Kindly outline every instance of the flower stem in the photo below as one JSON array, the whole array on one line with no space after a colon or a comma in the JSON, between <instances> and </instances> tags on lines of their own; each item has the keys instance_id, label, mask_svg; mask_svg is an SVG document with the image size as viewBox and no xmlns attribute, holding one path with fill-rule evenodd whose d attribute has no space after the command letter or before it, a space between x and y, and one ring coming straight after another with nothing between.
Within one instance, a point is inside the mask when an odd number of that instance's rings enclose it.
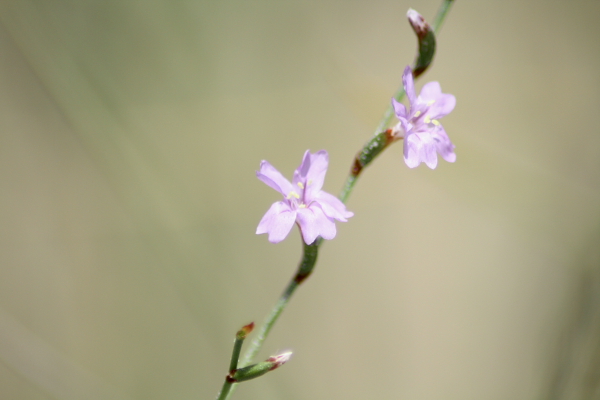
<instances>
[{"instance_id":1,"label":"flower stem","mask_svg":"<svg viewBox=\"0 0 600 400\"><path fill-rule=\"evenodd\" d=\"M243 367L249 365L258 352L261 348L264 341L268 335L292 296L299 284L293 279L292 279L267 317L249 348L246 352L240 365Z\"/></svg>"},{"instance_id":2,"label":"flower stem","mask_svg":"<svg viewBox=\"0 0 600 400\"><path fill-rule=\"evenodd\" d=\"M232 390L234 383L226 379L220 392L216 400L223 400L228 399L231 394L233 393Z\"/></svg>"},{"instance_id":3,"label":"flower stem","mask_svg":"<svg viewBox=\"0 0 600 400\"><path fill-rule=\"evenodd\" d=\"M454 0L444 0L442 4L438 10L437 14L431 26L432 26L433 31L437 34L441 28L447 13L451 7L454 2Z\"/></svg>"},{"instance_id":4,"label":"flower stem","mask_svg":"<svg viewBox=\"0 0 600 400\"><path fill-rule=\"evenodd\" d=\"M300 285L305 280L309 277L317 261L318 251L321 241L318 239L310 245L304 244L303 251L303 256L299 264L297 272L288 284L284 291L259 330L256 336L247 350L240 365L244 367L249 365L260 350L265 340L272 328L287 305L293 293ZM236 384L231 385L227 389L227 393L225 397L219 397L219 400L226 400L234 391ZM227 382L226 381L222 390L226 389Z\"/></svg>"},{"instance_id":5,"label":"flower stem","mask_svg":"<svg viewBox=\"0 0 600 400\"><path fill-rule=\"evenodd\" d=\"M273 326L288 303L292 295L299 285L311 274L317 259L318 249L320 242L317 240L310 245L304 244L303 257L298 267L297 273L291 280L278 301L264 322L256 336L247 351L241 363L242 367L249 365L258 352Z\"/></svg>"},{"instance_id":6,"label":"flower stem","mask_svg":"<svg viewBox=\"0 0 600 400\"><path fill-rule=\"evenodd\" d=\"M230 392L233 387L234 380L231 379L232 375L236 372L238 365L239 356L241 351L242 344L249 333L253 330L254 326L254 322L244 326L236 333L236 337L234 343L231 360L230 362L229 373L226 377L222 388L216 400L223 400L227 398Z\"/></svg>"},{"instance_id":7,"label":"flower stem","mask_svg":"<svg viewBox=\"0 0 600 400\"><path fill-rule=\"evenodd\" d=\"M352 174L350 174L347 179L341 192L339 196L339 199L344 203L346 202L349 196L352 191L355 184L358 178L359 177Z\"/></svg>"}]
</instances>

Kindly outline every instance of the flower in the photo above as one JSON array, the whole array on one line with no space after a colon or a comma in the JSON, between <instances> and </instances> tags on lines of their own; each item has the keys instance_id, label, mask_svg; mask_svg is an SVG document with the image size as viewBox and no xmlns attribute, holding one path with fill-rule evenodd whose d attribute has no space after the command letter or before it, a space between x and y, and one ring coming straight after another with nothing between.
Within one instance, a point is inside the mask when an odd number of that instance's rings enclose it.
<instances>
[{"instance_id":1,"label":"flower","mask_svg":"<svg viewBox=\"0 0 600 400\"><path fill-rule=\"evenodd\" d=\"M257 234L269 233L268 240L273 243L277 243L283 240L290 232L295 221L298 225L305 243L310 245L319 236L329 240L336 236L336 228L334 220L345 222L353 215L338 198L321 190L328 166L328 154L324 149L312 155L308 149L304 155L301 165L295 170L292 183L291 183L267 161L263 160L256 174L260 180L283 195L284 199L274 203L262 218L256 230Z\"/></svg>"},{"instance_id":2,"label":"flower","mask_svg":"<svg viewBox=\"0 0 600 400\"><path fill-rule=\"evenodd\" d=\"M411 68L407 66L404 71L403 78L403 83L410 105L408 112L404 105L392 98L392 103L399 122L392 130L394 136L399 139L404 137L404 159L408 167L415 168L423 161L430 169L435 169L437 165L437 151L447 162L454 162L456 158L453 145L439 121L443 117L450 113L455 108L456 98L450 94L442 94L439 82L430 82L424 85L419 96L415 94L413 79Z\"/></svg>"}]
</instances>

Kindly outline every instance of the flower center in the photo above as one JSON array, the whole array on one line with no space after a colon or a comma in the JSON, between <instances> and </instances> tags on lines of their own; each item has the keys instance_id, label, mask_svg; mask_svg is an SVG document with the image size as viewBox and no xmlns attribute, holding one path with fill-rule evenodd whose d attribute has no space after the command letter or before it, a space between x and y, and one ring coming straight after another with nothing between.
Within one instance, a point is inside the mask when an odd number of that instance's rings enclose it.
<instances>
[{"instance_id":1,"label":"flower center","mask_svg":"<svg viewBox=\"0 0 600 400\"><path fill-rule=\"evenodd\" d=\"M294 191L289 192L286 198L292 206L299 208L306 208L308 205L304 203L305 192L306 188L312 184L312 180L308 180L305 185L303 182L296 182L300 190L300 194Z\"/></svg>"},{"instance_id":2,"label":"flower center","mask_svg":"<svg viewBox=\"0 0 600 400\"><path fill-rule=\"evenodd\" d=\"M436 119L432 119L428 114L430 106L436 101L432 100L425 104L428 106L423 111L419 110L415 112L410 121L414 127L423 124L432 124L437 127L441 123Z\"/></svg>"}]
</instances>

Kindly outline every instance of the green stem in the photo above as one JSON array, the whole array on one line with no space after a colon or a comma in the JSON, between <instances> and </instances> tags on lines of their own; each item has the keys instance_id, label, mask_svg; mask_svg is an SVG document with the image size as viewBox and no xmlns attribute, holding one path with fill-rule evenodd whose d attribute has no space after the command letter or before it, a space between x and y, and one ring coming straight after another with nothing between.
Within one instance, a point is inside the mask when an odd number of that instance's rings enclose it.
<instances>
[{"instance_id":1,"label":"green stem","mask_svg":"<svg viewBox=\"0 0 600 400\"><path fill-rule=\"evenodd\" d=\"M353 189L356 182L357 182L358 176L356 176L352 174L350 174L347 179L341 192L339 196L339 199L344 203L346 202Z\"/></svg>"},{"instance_id":2,"label":"green stem","mask_svg":"<svg viewBox=\"0 0 600 400\"><path fill-rule=\"evenodd\" d=\"M234 380L231 379L232 375L236 372L238 365L239 357L243 343L248 334L253 330L254 326L254 322L251 323L243 327L236 333L236 337L234 343L231 360L230 362L229 373L226 377L222 388L216 400L223 400L228 397L230 392L233 387Z\"/></svg>"},{"instance_id":3,"label":"green stem","mask_svg":"<svg viewBox=\"0 0 600 400\"><path fill-rule=\"evenodd\" d=\"M267 317L256 336L247 350L241 363L241 367L248 366L260 350L265 340L272 328L287 305L292 295L302 282L309 277L316 263L319 248L321 241L317 240L310 245L304 244L303 252L303 256L296 273ZM230 387L226 388L227 381L222 389L227 389L228 395L217 400L223 400L228 399L234 391L237 385L235 383Z\"/></svg>"},{"instance_id":4,"label":"green stem","mask_svg":"<svg viewBox=\"0 0 600 400\"><path fill-rule=\"evenodd\" d=\"M264 341L281 314L287 305L292 295L299 285L311 274L317 259L318 249L320 242L318 240L309 245L304 243L303 256L296 273L282 294L280 298L264 322L256 336L252 342L245 355L241 364L242 367L248 366L261 348Z\"/></svg>"},{"instance_id":5,"label":"green stem","mask_svg":"<svg viewBox=\"0 0 600 400\"><path fill-rule=\"evenodd\" d=\"M445 19L447 13L451 7L454 2L454 0L444 0L442 4L438 10L437 14L431 26L435 34L436 33L437 34L441 28L442 25Z\"/></svg>"},{"instance_id":6,"label":"green stem","mask_svg":"<svg viewBox=\"0 0 600 400\"><path fill-rule=\"evenodd\" d=\"M217 400L224 400L228 398L232 392L233 394L232 390L234 383L226 379L220 392L217 398Z\"/></svg>"},{"instance_id":7,"label":"green stem","mask_svg":"<svg viewBox=\"0 0 600 400\"><path fill-rule=\"evenodd\" d=\"M231 372L236 370L237 368L240 353L243 342L243 338L242 340L240 340L236 338L236 341L235 341L231 359L229 371Z\"/></svg>"},{"instance_id":8,"label":"green stem","mask_svg":"<svg viewBox=\"0 0 600 400\"><path fill-rule=\"evenodd\" d=\"M270 332L272 328L285 308L294 292L299 285L294 279L292 279L273 308L261 327L255 338L246 352L244 357L240 365L243 367L249 365L261 348L264 341Z\"/></svg>"}]
</instances>

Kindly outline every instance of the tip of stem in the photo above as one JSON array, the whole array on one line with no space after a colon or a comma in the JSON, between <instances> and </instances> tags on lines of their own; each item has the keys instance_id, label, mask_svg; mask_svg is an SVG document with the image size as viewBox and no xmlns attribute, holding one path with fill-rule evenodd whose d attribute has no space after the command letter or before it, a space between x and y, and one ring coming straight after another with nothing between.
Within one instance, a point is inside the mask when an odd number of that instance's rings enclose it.
<instances>
[{"instance_id":1,"label":"tip of stem","mask_svg":"<svg viewBox=\"0 0 600 400\"><path fill-rule=\"evenodd\" d=\"M426 36L430 28L428 24L422 16L415 10L411 8L407 12L407 17L411 26L419 38L422 39Z\"/></svg>"},{"instance_id":2,"label":"tip of stem","mask_svg":"<svg viewBox=\"0 0 600 400\"><path fill-rule=\"evenodd\" d=\"M284 364L291 358L292 354L291 350L290 352L281 353L281 354L274 356L270 357L265 361L273 363L271 370L273 370Z\"/></svg>"},{"instance_id":3,"label":"tip of stem","mask_svg":"<svg viewBox=\"0 0 600 400\"><path fill-rule=\"evenodd\" d=\"M254 327L254 322L252 322L244 326L237 332L236 337L238 340L242 340L246 338L248 334L250 334L252 331Z\"/></svg>"}]
</instances>

